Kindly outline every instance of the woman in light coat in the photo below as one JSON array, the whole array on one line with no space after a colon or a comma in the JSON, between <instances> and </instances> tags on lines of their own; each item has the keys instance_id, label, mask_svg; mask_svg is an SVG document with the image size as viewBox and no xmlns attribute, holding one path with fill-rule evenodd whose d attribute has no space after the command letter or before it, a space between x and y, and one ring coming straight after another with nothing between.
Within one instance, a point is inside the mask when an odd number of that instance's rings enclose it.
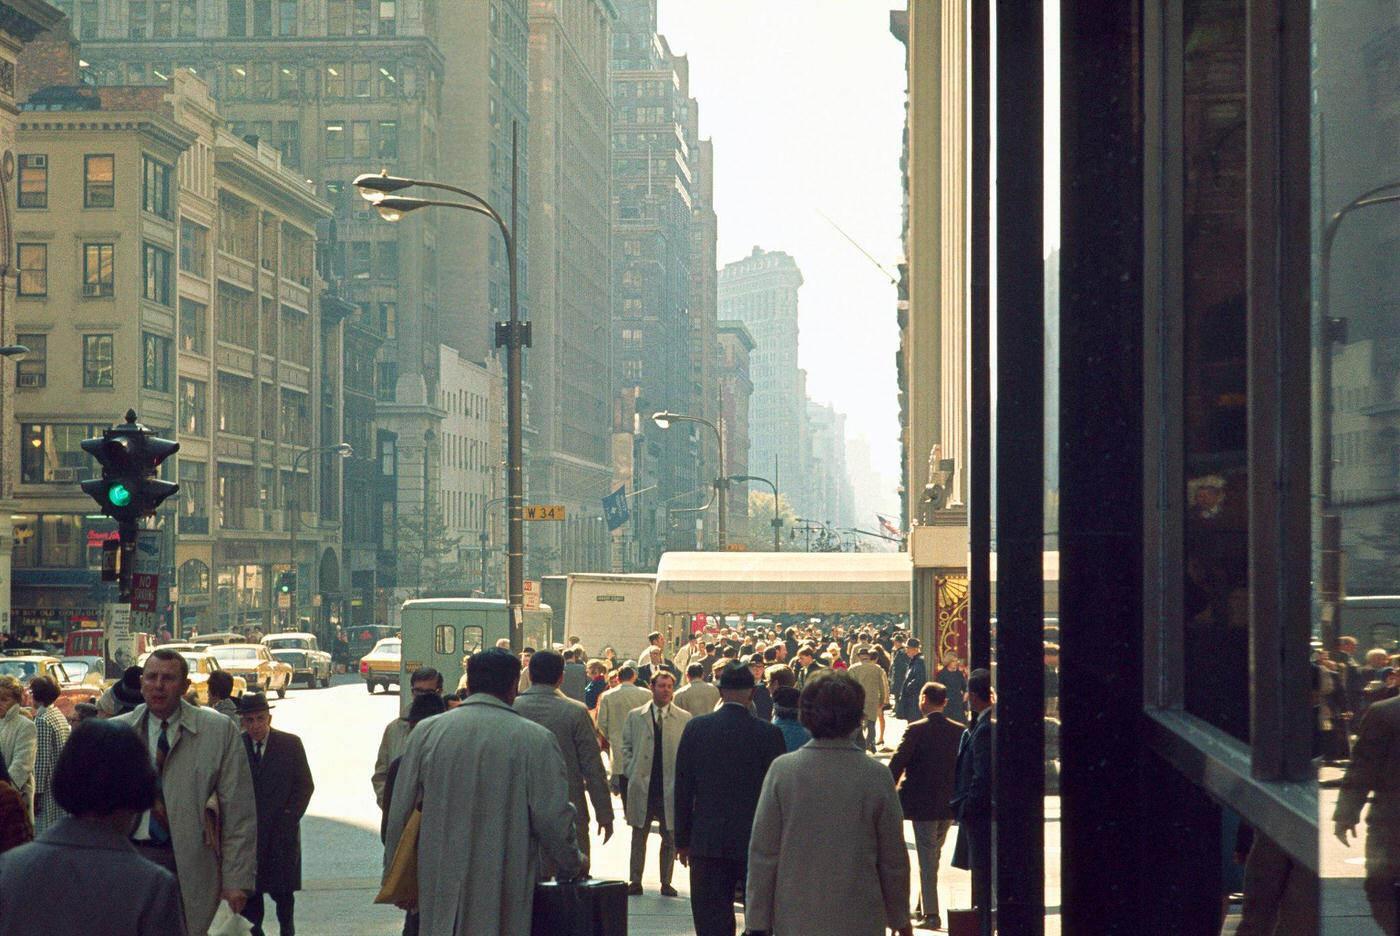
<instances>
[{"instance_id":1,"label":"woman in light coat","mask_svg":"<svg viewBox=\"0 0 1400 936\"><path fill-rule=\"evenodd\" d=\"M14 676L0 676L0 753L4 758L14 786L20 793L31 821L33 817L34 793L34 774L37 745L37 730L33 720L23 711L24 689Z\"/></svg>"},{"instance_id":2,"label":"woman in light coat","mask_svg":"<svg viewBox=\"0 0 1400 936\"><path fill-rule=\"evenodd\" d=\"M775 936L884 936L888 928L904 936L913 936L909 910L910 868L903 836L903 816L890 771L882 762L868 756L852 735L862 722L865 695L859 683L844 672L825 671L806 683L800 698L800 721L814 736L806 745L775 760L768 770L758 802L749 848L745 920L751 930L768 930Z\"/></svg>"}]
</instances>

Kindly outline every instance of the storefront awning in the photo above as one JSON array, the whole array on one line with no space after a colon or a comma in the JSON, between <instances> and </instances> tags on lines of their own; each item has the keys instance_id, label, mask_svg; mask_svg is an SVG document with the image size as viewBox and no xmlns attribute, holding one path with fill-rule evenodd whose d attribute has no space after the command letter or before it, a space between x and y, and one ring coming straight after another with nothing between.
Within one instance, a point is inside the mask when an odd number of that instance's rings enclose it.
<instances>
[{"instance_id":1,"label":"storefront awning","mask_svg":"<svg viewBox=\"0 0 1400 936\"><path fill-rule=\"evenodd\" d=\"M911 565L906 553L826 553L668 552L662 556L657 573L656 611L660 613L793 614L898 614L910 612Z\"/></svg>"}]
</instances>

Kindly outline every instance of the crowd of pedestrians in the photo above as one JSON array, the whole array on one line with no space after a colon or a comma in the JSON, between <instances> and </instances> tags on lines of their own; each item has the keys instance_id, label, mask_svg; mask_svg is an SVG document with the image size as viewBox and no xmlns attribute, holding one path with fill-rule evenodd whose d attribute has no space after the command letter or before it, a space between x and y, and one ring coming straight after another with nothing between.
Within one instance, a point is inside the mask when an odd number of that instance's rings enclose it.
<instances>
[{"instance_id":1,"label":"crowd of pedestrians","mask_svg":"<svg viewBox=\"0 0 1400 936\"><path fill-rule=\"evenodd\" d=\"M528 648L517 657L498 646L465 659L466 676L441 713L422 718L422 699L442 693L440 674L427 667L412 674L413 708L385 728L372 783L384 813L386 889L395 884L405 848L433 858L419 865L416 896L399 901L408 934L530 934L534 887L547 879L570 882L588 874L590 825L608 842L618 809L631 831L626 894L640 896L650 854L657 856L661 897L680 897L673 878L677 861L689 870L691 920L698 936L733 936L740 907L749 933L857 936L942 928L937 879L942 848L956 825L955 865L987 871L991 858L992 687L988 671L965 672L953 654L943 659L933 680L918 639L885 630L790 628L783 632L694 634L670 657L661 634L651 634L635 658L620 659L610 647L594 658L574 641L559 650ZM918 865L919 900L909 907L911 873L903 822L911 822ZM886 715L909 721L897 751L884 746ZM988 896L978 893L979 911L990 911ZM969 727L960 718L968 705L975 719ZM871 754L892 753L889 764Z\"/></svg>"}]
</instances>

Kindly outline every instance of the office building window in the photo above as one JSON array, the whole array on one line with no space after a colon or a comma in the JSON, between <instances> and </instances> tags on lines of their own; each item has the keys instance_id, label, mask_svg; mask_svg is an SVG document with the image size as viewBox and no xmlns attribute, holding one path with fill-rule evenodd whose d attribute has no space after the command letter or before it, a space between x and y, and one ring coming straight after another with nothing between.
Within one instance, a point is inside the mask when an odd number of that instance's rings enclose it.
<instances>
[{"instance_id":1,"label":"office building window","mask_svg":"<svg viewBox=\"0 0 1400 936\"><path fill-rule=\"evenodd\" d=\"M143 157L143 177L142 198L143 210L166 219L171 218L170 178L171 171L170 167L148 157Z\"/></svg>"},{"instance_id":2,"label":"office building window","mask_svg":"<svg viewBox=\"0 0 1400 936\"><path fill-rule=\"evenodd\" d=\"M256 409L252 380L234 375L222 372L218 373L218 431L248 436L253 436L254 416Z\"/></svg>"},{"instance_id":3,"label":"office building window","mask_svg":"<svg viewBox=\"0 0 1400 936\"><path fill-rule=\"evenodd\" d=\"M398 241L385 241L377 243L377 265L376 276L385 279L396 279L399 273Z\"/></svg>"},{"instance_id":4,"label":"office building window","mask_svg":"<svg viewBox=\"0 0 1400 936\"><path fill-rule=\"evenodd\" d=\"M255 347L257 325L254 298L252 294L220 282L219 287L216 325L218 340L250 349Z\"/></svg>"},{"instance_id":5,"label":"office building window","mask_svg":"<svg viewBox=\"0 0 1400 936\"><path fill-rule=\"evenodd\" d=\"M398 160L399 154L398 121L380 121L378 127L378 150L377 157L381 160Z\"/></svg>"},{"instance_id":6,"label":"office building window","mask_svg":"<svg viewBox=\"0 0 1400 936\"><path fill-rule=\"evenodd\" d=\"M147 38L148 22L148 7L145 0L133 0L129 3L128 26L128 38L138 40Z\"/></svg>"},{"instance_id":7,"label":"office building window","mask_svg":"<svg viewBox=\"0 0 1400 936\"><path fill-rule=\"evenodd\" d=\"M272 35L272 0L252 0L253 12L253 36L263 37Z\"/></svg>"},{"instance_id":8,"label":"office building window","mask_svg":"<svg viewBox=\"0 0 1400 936\"><path fill-rule=\"evenodd\" d=\"M302 73L300 67L294 62L283 62L277 66L277 96L279 100L295 100L301 95L301 83ZM267 142L273 142L270 138Z\"/></svg>"},{"instance_id":9,"label":"office building window","mask_svg":"<svg viewBox=\"0 0 1400 936\"><path fill-rule=\"evenodd\" d=\"M247 97L247 68L241 63L232 63L223 70L224 82L224 97L229 100L241 100ZM236 135L238 128L234 128Z\"/></svg>"},{"instance_id":10,"label":"office building window","mask_svg":"<svg viewBox=\"0 0 1400 936\"><path fill-rule=\"evenodd\" d=\"M18 292L19 296L47 296L47 245L42 243L22 243L17 245L17 264L19 269Z\"/></svg>"},{"instance_id":11,"label":"office building window","mask_svg":"<svg viewBox=\"0 0 1400 936\"><path fill-rule=\"evenodd\" d=\"M396 337L396 302L380 302L378 307L379 319L379 329L385 338L392 339Z\"/></svg>"},{"instance_id":12,"label":"office building window","mask_svg":"<svg viewBox=\"0 0 1400 936\"><path fill-rule=\"evenodd\" d=\"M379 34L383 36L391 36L396 34L396 0L380 0L379 4L378 27Z\"/></svg>"},{"instance_id":13,"label":"office building window","mask_svg":"<svg viewBox=\"0 0 1400 936\"><path fill-rule=\"evenodd\" d=\"M182 218L180 225L179 258L179 268L183 271L202 276L207 274L208 242L208 229L186 218Z\"/></svg>"},{"instance_id":14,"label":"office building window","mask_svg":"<svg viewBox=\"0 0 1400 936\"><path fill-rule=\"evenodd\" d=\"M277 125L277 137L276 144L279 150L283 162L286 166L295 168L300 166L300 126L298 121L279 121Z\"/></svg>"},{"instance_id":15,"label":"office building window","mask_svg":"<svg viewBox=\"0 0 1400 936\"><path fill-rule=\"evenodd\" d=\"M352 0L354 17L353 24L353 34L357 36L367 36L371 34L371 28L372 0Z\"/></svg>"},{"instance_id":16,"label":"office building window","mask_svg":"<svg viewBox=\"0 0 1400 936\"><path fill-rule=\"evenodd\" d=\"M334 36L343 36L347 34L349 26L349 0L328 0L327 23L328 34Z\"/></svg>"},{"instance_id":17,"label":"office building window","mask_svg":"<svg viewBox=\"0 0 1400 936\"><path fill-rule=\"evenodd\" d=\"M279 36L296 36L298 27L298 5L297 0L278 0L277 7L278 13L277 32Z\"/></svg>"},{"instance_id":18,"label":"office building window","mask_svg":"<svg viewBox=\"0 0 1400 936\"><path fill-rule=\"evenodd\" d=\"M274 98L275 82L274 77L275 67L272 62L251 62L250 66L251 70L251 87L250 92L252 100L269 101Z\"/></svg>"},{"instance_id":19,"label":"office building window","mask_svg":"<svg viewBox=\"0 0 1400 936\"><path fill-rule=\"evenodd\" d=\"M171 304L171 255L167 250L146 243L143 247L143 298L167 306Z\"/></svg>"},{"instance_id":20,"label":"office building window","mask_svg":"<svg viewBox=\"0 0 1400 936\"><path fill-rule=\"evenodd\" d=\"M381 401L391 402L395 400L397 376L397 362L389 362L378 362L377 367L376 390L376 398Z\"/></svg>"},{"instance_id":21,"label":"office building window","mask_svg":"<svg viewBox=\"0 0 1400 936\"><path fill-rule=\"evenodd\" d=\"M370 155L370 123L366 121L352 121L351 126L351 156L356 159L367 159Z\"/></svg>"},{"instance_id":22,"label":"office building window","mask_svg":"<svg viewBox=\"0 0 1400 936\"><path fill-rule=\"evenodd\" d=\"M28 348L28 353L16 364L16 386L22 388L37 388L46 386L46 361L47 335L39 333L29 334L16 334L17 343Z\"/></svg>"},{"instance_id":23,"label":"office building window","mask_svg":"<svg viewBox=\"0 0 1400 936\"><path fill-rule=\"evenodd\" d=\"M114 384L113 350L114 340L112 334L89 334L83 336L83 386L87 388L111 388Z\"/></svg>"},{"instance_id":24,"label":"office building window","mask_svg":"<svg viewBox=\"0 0 1400 936\"><path fill-rule=\"evenodd\" d=\"M85 40L97 38L98 28L98 5L96 0L79 0L79 13L78 38Z\"/></svg>"},{"instance_id":25,"label":"office building window","mask_svg":"<svg viewBox=\"0 0 1400 936\"><path fill-rule=\"evenodd\" d=\"M367 279L371 276L371 243L366 241L356 241L350 243L350 278Z\"/></svg>"},{"instance_id":26,"label":"office building window","mask_svg":"<svg viewBox=\"0 0 1400 936\"><path fill-rule=\"evenodd\" d=\"M197 33L197 15L196 0L178 0L178 33L181 38L194 38Z\"/></svg>"},{"instance_id":27,"label":"office building window","mask_svg":"<svg viewBox=\"0 0 1400 936\"><path fill-rule=\"evenodd\" d=\"M114 172L115 157L109 153L100 155L88 155L84 157L84 208L110 208L114 206L115 198Z\"/></svg>"},{"instance_id":28,"label":"office building window","mask_svg":"<svg viewBox=\"0 0 1400 936\"><path fill-rule=\"evenodd\" d=\"M181 349L192 353L207 354L207 307L203 304L181 297L179 303L179 337Z\"/></svg>"},{"instance_id":29,"label":"office building window","mask_svg":"<svg viewBox=\"0 0 1400 936\"><path fill-rule=\"evenodd\" d=\"M158 38L170 38L173 34L173 5L172 0L154 0L152 21L153 29L153 37Z\"/></svg>"},{"instance_id":30,"label":"office building window","mask_svg":"<svg viewBox=\"0 0 1400 936\"><path fill-rule=\"evenodd\" d=\"M18 159L18 208L47 208L48 172L47 154L21 154Z\"/></svg>"},{"instance_id":31,"label":"office building window","mask_svg":"<svg viewBox=\"0 0 1400 936\"><path fill-rule=\"evenodd\" d=\"M228 35L241 39L248 34L248 0L228 0Z\"/></svg>"},{"instance_id":32,"label":"office building window","mask_svg":"<svg viewBox=\"0 0 1400 936\"><path fill-rule=\"evenodd\" d=\"M324 95L329 98L340 98L345 96L346 66L343 62L333 62L327 64L325 69L324 86Z\"/></svg>"},{"instance_id":33,"label":"office building window","mask_svg":"<svg viewBox=\"0 0 1400 936\"><path fill-rule=\"evenodd\" d=\"M379 96L389 98L398 97L398 64L394 62L386 62L378 65Z\"/></svg>"},{"instance_id":34,"label":"office building window","mask_svg":"<svg viewBox=\"0 0 1400 936\"><path fill-rule=\"evenodd\" d=\"M179 513L179 533L203 535L208 533L207 503L208 499L207 464L180 457L178 468L178 481L180 489L177 505ZM196 594L208 593L208 566L197 560L189 560L181 566L179 585L182 592Z\"/></svg>"},{"instance_id":35,"label":"office building window","mask_svg":"<svg viewBox=\"0 0 1400 936\"><path fill-rule=\"evenodd\" d=\"M345 121L326 121L324 135L324 146L326 158L331 159L344 159L347 155Z\"/></svg>"},{"instance_id":36,"label":"office building window","mask_svg":"<svg viewBox=\"0 0 1400 936\"><path fill-rule=\"evenodd\" d=\"M179 381L179 431L184 434L203 436L207 435L207 384L202 381L181 377Z\"/></svg>"},{"instance_id":37,"label":"office building window","mask_svg":"<svg viewBox=\"0 0 1400 936\"><path fill-rule=\"evenodd\" d=\"M20 436L20 451L21 484L60 483L71 484L94 477L97 462L80 447L83 440L100 434L105 427L100 425L76 424L22 424Z\"/></svg>"},{"instance_id":38,"label":"office building window","mask_svg":"<svg viewBox=\"0 0 1400 936\"><path fill-rule=\"evenodd\" d=\"M366 98L371 96L371 67L369 62L352 62L351 67L351 91L353 96L359 98Z\"/></svg>"},{"instance_id":39,"label":"office building window","mask_svg":"<svg viewBox=\"0 0 1400 936\"><path fill-rule=\"evenodd\" d=\"M169 338L151 333L143 333L143 388L169 393L170 387L170 362L172 342Z\"/></svg>"},{"instance_id":40,"label":"office building window","mask_svg":"<svg viewBox=\"0 0 1400 936\"><path fill-rule=\"evenodd\" d=\"M114 245L109 243L88 243L83 245L83 297L110 297L114 295Z\"/></svg>"}]
</instances>

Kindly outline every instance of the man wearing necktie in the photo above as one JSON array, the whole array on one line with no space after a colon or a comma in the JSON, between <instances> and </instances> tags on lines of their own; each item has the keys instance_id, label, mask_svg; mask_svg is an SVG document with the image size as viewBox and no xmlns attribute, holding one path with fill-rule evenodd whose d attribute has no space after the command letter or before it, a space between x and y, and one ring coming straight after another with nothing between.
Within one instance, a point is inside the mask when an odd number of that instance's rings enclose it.
<instances>
[{"instance_id":1,"label":"man wearing necktie","mask_svg":"<svg viewBox=\"0 0 1400 936\"><path fill-rule=\"evenodd\" d=\"M271 729L271 707L262 693L245 693L239 703L239 717L244 732L243 740L252 776L257 812L257 884L241 913L252 923L254 936L263 936L264 895L270 895L275 904L281 936L294 936L294 895L301 887L301 857L299 824L312 796L314 785L302 742L296 735Z\"/></svg>"},{"instance_id":2,"label":"man wearing necktie","mask_svg":"<svg viewBox=\"0 0 1400 936\"><path fill-rule=\"evenodd\" d=\"M973 725L964 732L958 748L955 770L955 792L950 802L959 825L952 866L972 871L973 903L978 915L981 933L988 936L992 933L992 899L990 886L992 870L992 832L995 816L993 785L994 706L996 699L989 669L978 669L969 674L967 685L967 700L974 715Z\"/></svg>"},{"instance_id":3,"label":"man wearing necktie","mask_svg":"<svg viewBox=\"0 0 1400 936\"><path fill-rule=\"evenodd\" d=\"M628 894L642 894L641 882L650 827L653 821L659 822L661 839L660 860L661 895L678 896L671 884L675 855L672 833L674 826L674 788L676 756L682 732L691 714L672 704L675 682L671 673L663 671L653 677L651 687L652 700L630 712L624 725L622 761L626 778L625 811L627 822L633 828Z\"/></svg>"},{"instance_id":4,"label":"man wearing necktie","mask_svg":"<svg viewBox=\"0 0 1400 936\"><path fill-rule=\"evenodd\" d=\"M159 782L154 807L142 816L130 839L142 855L173 872L178 880L188 933L205 933L221 899L235 912L240 912L255 881L257 822L248 760L240 746L237 726L227 717L210 709L193 706L182 699L189 686L188 663L179 652L158 648L148 656L140 675L143 704L113 720L129 725L148 746ZM205 813L212 800L220 814L218 850L205 843Z\"/></svg>"}]
</instances>

